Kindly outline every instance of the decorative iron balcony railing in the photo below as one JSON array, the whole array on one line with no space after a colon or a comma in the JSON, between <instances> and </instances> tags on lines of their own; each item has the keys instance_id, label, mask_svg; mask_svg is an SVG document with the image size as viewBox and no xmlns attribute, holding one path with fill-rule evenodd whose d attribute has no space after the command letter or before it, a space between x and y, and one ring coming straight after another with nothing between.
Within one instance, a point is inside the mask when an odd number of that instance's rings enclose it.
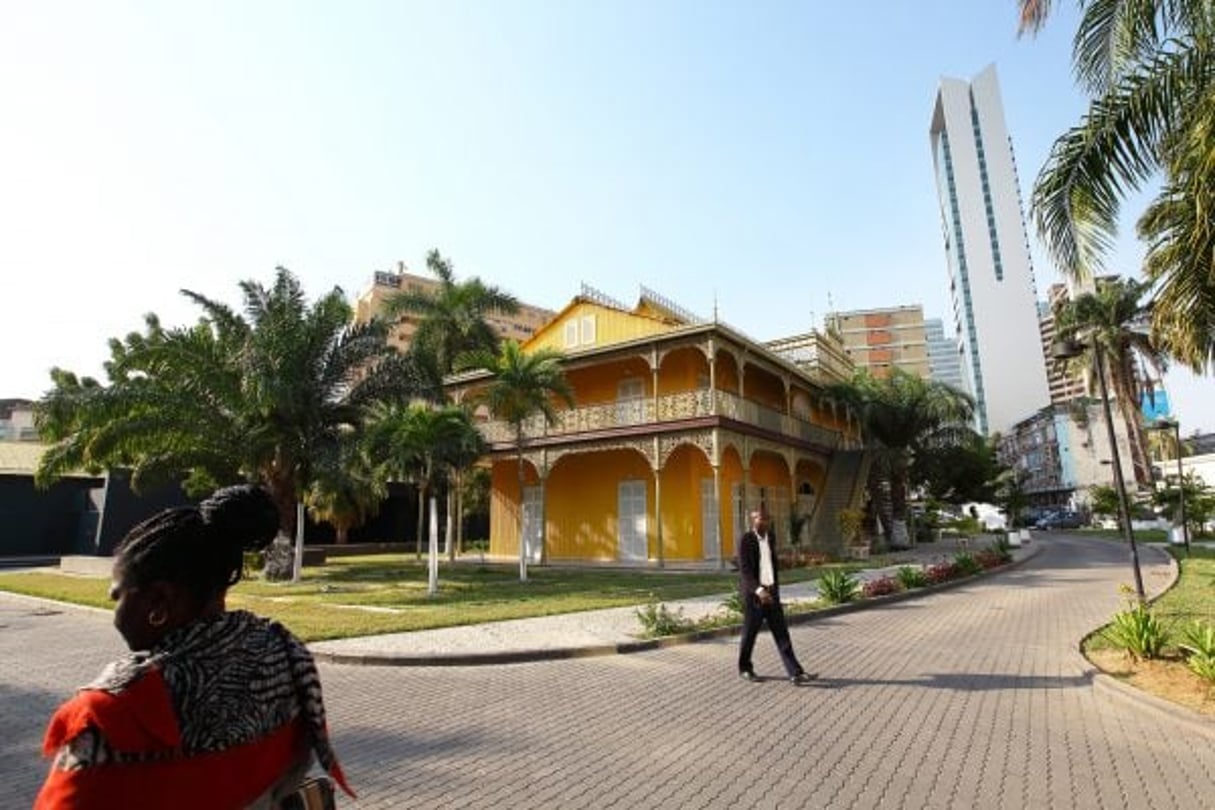
<instances>
[{"instance_id":1,"label":"decorative iron balcony railing","mask_svg":"<svg viewBox=\"0 0 1215 810\"><path fill-rule=\"evenodd\" d=\"M811 423L803 419L739 397L729 392L700 389L661 396L656 401L649 397L593 405L559 411L554 424L546 424L542 415L531 416L523 425L525 439L570 435L616 428L663 423L709 416L719 416L758 426L777 433L832 448L847 443L842 432ZM492 443L513 442L515 438L512 426L500 419L480 423L479 428L486 440Z\"/></svg>"}]
</instances>

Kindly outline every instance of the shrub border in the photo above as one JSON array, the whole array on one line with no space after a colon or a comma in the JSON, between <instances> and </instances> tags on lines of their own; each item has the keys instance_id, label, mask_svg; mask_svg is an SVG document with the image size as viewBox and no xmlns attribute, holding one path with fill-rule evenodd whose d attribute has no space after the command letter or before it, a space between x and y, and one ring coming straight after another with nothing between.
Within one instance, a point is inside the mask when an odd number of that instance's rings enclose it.
<instances>
[{"instance_id":1,"label":"shrub border","mask_svg":"<svg viewBox=\"0 0 1215 810\"><path fill-rule=\"evenodd\" d=\"M367 654L311 650L315 659L322 662L374 666L478 666L595 657L642 652L738 635L743 627L738 624L649 639L581 647L540 648L499 652L449 655ZM989 569L962 578L884 596L866 598L801 613L787 613L787 623L792 626L908 600L973 583L986 577L1005 573L1019 567L1035 557L1043 547L1034 543L1023 556L997 568Z\"/></svg>"}]
</instances>

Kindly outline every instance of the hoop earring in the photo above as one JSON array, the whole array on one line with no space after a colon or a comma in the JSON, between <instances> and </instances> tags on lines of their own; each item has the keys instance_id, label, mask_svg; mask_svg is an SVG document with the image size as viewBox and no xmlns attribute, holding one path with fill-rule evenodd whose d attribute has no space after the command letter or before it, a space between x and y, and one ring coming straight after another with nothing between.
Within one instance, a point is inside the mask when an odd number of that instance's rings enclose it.
<instances>
[{"instance_id":1,"label":"hoop earring","mask_svg":"<svg viewBox=\"0 0 1215 810\"><path fill-rule=\"evenodd\" d=\"M164 625L167 621L167 611L162 608L154 608L148 612L147 618L147 622L151 627L158 628Z\"/></svg>"}]
</instances>

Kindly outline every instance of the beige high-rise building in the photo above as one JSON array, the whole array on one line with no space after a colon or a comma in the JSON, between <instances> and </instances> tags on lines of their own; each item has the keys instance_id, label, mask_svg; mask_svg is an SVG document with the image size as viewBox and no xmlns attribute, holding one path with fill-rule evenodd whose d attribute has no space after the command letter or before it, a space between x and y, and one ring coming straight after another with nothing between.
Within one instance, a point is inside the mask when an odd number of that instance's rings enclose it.
<instances>
[{"instance_id":1,"label":"beige high-rise building","mask_svg":"<svg viewBox=\"0 0 1215 810\"><path fill-rule=\"evenodd\" d=\"M1051 285L1048 290L1048 301L1039 303L1039 332L1046 366L1051 404L1060 405L1087 395L1085 380L1083 374L1070 371L1066 362L1056 362L1053 358L1052 352L1055 339L1055 310L1060 303L1069 300L1069 293L1066 285L1057 283Z\"/></svg>"},{"instance_id":2,"label":"beige high-rise building","mask_svg":"<svg viewBox=\"0 0 1215 810\"><path fill-rule=\"evenodd\" d=\"M896 368L926 379L931 377L931 367L922 306L917 305L828 313L826 320L828 329L838 334L842 340L847 354L858 368L866 368L874 377L885 378Z\"/></svg>"},{"instance_id":3,"label":"beige high-rise building","mask_svg":"<svg viewBox=\"0 0 1215 810\"><path fill-rule=\"evenodd\" d=\"M399 292L432 293L439 289L440 283L435 279L408 273L404 262L398 262L397 272L375 272L371 285L355 301L355 321L362 324L383 312L386 299ZM520 302L518 312L510 314L493 311L486 313L485 320L500 338L524 341L556 314L552 311ZM389 338L389 343L402 351L408 348L421 319L418 315L406 313L400 316L396 326Z\"/></svg>"}]
</instances>

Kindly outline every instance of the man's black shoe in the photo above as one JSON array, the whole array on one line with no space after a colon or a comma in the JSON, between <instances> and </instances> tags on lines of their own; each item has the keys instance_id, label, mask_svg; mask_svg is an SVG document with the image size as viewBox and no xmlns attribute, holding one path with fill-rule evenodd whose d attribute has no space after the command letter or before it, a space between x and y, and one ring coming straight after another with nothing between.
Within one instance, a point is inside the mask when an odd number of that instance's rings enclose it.
<instances>
[{"instance_id":1,"label":"man's black shoe","mask_svg":"<svg viewBox=\"0 0 1215 810\"><path fill-rule=\"evenodd\" d=\"M810 673L802 672L790 678L790 683L796 686L802 686L810 683L818 678L818 673Z\"/></svg>"},{"instance_id":2,"label":"man's black shoe","mask_svg":"<svg viewBox=\"0 0 1215 810\"><path fill-rule=\"evenodd\" d=\"M739 672L739 677L748 682L755 683L759 683L762 679L752 671L748 670L743 670Z\"/></svg>"}]
</instances>

